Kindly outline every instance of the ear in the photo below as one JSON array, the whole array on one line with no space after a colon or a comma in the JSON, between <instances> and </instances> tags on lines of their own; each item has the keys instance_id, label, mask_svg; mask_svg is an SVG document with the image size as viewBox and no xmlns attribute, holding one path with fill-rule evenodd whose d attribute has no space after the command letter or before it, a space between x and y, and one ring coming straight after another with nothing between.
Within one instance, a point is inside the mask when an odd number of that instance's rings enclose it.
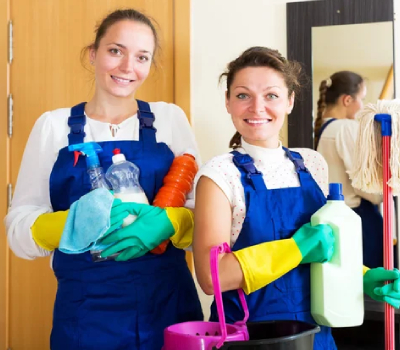
<instances>
[{"instance_id":1,"label":"ear","mask_svg":"<svg viewBox=\"0 0 400 350\"><path fill-rule=\"evenodd\" d=\"M94 48L92 46L89 50L89 58L90 62L94 62L96 57L96 52Z\"/></svg>"},{"instance_id":2,"label":"ear","mask_svg":"<svg viewBox=\"0 0 400 350\"><path fill-rule=\"evenodd\" d=\"M295 95L294 91L289 98L289 102L286 113L287 113L288 116L291 113L294 106Z\"/></svg>"},{"instance_id":3,"label":"ear","mask_svg":"<svg viewBox=\"0 0 400 350\"><path fill-rule=\"evenodd\" d=\"M343 95L343 105L346 107L348 107L351 103L353 100L353 99L351 95Z\"/></svg>"},{"instance_id":4,"label":"ear","mask_svg":"<svg viewBox=\"0 0 400 350\"><path fill-rule=\"evenodd\" d=\"M229 102L228 91L226 91L225 94L225 104L227 112L230 114L230 105L229 107L230 103Z\"/></svg>"}]
</instances>

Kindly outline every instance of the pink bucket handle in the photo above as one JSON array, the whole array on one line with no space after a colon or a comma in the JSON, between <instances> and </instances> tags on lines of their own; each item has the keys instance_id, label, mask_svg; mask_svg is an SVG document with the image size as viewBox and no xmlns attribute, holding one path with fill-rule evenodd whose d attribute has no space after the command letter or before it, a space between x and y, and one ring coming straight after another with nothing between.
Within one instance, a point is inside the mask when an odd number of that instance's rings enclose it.
<instances>
[{"instance_id":1,"label":"pink bucket handle","mask_svg":"<svg viewBox=\"0 0 400 350\"><path fill-rule=\"evenodd\" d=\"M220 326L221 334L222 334L221 339L216 346L218 350L224 343L227 337L227 333L222 296L219 278L218 259L219 254L228 252L229 253L232 251L227 243L223 243L223 244L216 246L211 249L210 256L210 261L212 281L214 290L214 295L216 303ZM245 325L249 317L249 312L244 293L242 289L238 290L239 296L244 312L245 316L243 321L235 323L240 326Z\"/></svg>"}]
</instances>

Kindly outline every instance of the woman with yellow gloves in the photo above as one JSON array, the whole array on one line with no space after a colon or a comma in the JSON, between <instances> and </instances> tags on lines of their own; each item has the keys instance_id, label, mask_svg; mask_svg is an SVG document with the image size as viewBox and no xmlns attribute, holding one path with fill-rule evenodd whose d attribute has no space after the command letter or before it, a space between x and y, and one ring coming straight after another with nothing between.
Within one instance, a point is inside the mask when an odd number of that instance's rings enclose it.
<instances>
[{"instance_id":1,"label":"woman with yellow gloves","mask_svg":"<svg viewBox=\"0 0 400 350\"><path fill-rule=\"evenodd\" d=\"M310 226L310 216L326 203L328 171L326 163L320 154L310 149L291 150L284 148L279 140L279 133L286 117L292 110L296 93L300 87L301 69L299 64L287 60L276 51L262 47L251 47L228 65L227 71L221 76L227 79L226 106L237 132L229 144L235 151L214 158L204 165L197 174L195 227L193 247L196 272L200 285L206 294L213 294L209 262L210 247L229 241L233 252L220 256L219 272L226 318L230 323L243 319L243 313L236 289L243 288L245 292L250 314L250 321L290 319L315 323L310 313L310 262L327 262L331 257L335 246L331 228L326 225ZM375 269L366 272L364 282L365 292L379 299L398 305L400 298L398 288L399 272ZM314 350L330 350L337 349L329 327L321 327L321 331L315 337ZM211 308L211 319L215 321L218 317L214 303ZM395 279L396 283L383 287L384 281Z\"/></svg>"},{"instance_id":2,"label":"woman with yellow gloves","mask_svg":"<svg viewBox=\"0 0 400 350\"><path fill-rule=\"evenodd\" d=\"M74 167L74 153L68 150L69 145L94 141L104 149L98 156L105 171L112 163L113 150L117 148L140 169L140 182L151 204L174 158L189 148L197 149L193 134L184 112L175 105L162 102L147 103L135 99L136 91L147 78L159 44L158 36L153 24L144 14L132 9L114 11L104 19L97 28L94 43L87 48L95 73L95 92L91 100L71 108L65 108L47 112L38 119L30 135L22 161L11 209L6 218L8 241L11 248L18 257L32 259L53 254L52 266L58 282L51 339L51 350L103 349L158 350L163 346L163 329L171 324L192 320L203 320L202 311L193 280L185 260L185 252L170 244L164 254L156 255L147 252L169 237L176 245L184 235L191 235L193 228L193 214L189 209L181 208L153 209L145 212L112 200L109 209L88 219L98 226L100 222L105 222L103 230L109 229L104 238L111 245L105 256L113 249L122 251L117 260L93 262L89 251L78 254L65 254L58 249L61 236L65 238L64 225L72 220L72 228L85 224L83 219L92 208L90 203L98 204L111 194L107 190L102 198L100 189L92 191L84 157L80 156ZM132 225L114 233L128 213L135 210L138 217ZM83 204L85 200L88 204L72 215L72 203Z\"/></svg>"}]
</instances>

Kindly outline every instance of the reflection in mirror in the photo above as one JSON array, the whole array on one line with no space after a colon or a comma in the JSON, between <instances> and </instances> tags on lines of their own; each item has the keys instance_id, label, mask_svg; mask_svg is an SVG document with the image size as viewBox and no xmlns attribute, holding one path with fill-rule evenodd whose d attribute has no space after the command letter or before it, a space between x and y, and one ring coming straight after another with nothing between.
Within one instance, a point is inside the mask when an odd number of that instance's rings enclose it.
<instances>
[{"instance_id":1,"label":"reflection in mirror","mask_svg":"<svg viewBox=\"0 0 400 350\"><path fill-rule=\"evenodd\" d=\"M347 172L351 169L355 141L358 131L358 123L352 120L363 105L369 103L376 103L378 99L393 99L393 22L374 22L376 23L312 27L312 77L313 113L315 133L314 137L316 150L323 155L328 164L329 182L342 182L345 201L362 219L363 264L371 268L383 266L383 218L377 207L382 203L382 195L364 193L353 188ZM331 329L339 350L381 348L384 340L382 332L371 331L383 326L380 322L383 318L382 307L376 302L365 297L365 318L363 326L358 329ZM360 334L371 334L371 338L366 341L372 347L345 347L353 341L358 342L364 335ZM378 314L377 319L373 319L374 314Z\"/></svg>"},{"instance_id":2,"label":"reflection in mirror","mask_svg":"<svg viewBox=\"0 0 400 350\"><path fill-rule=\"evenodd\" d=\"M367 93L363 103L376 103L377 99L389 99L393 97L393 22L379 22L373 23L316 27L312 27L312 77L313 99L313 117L316 118L317 102L319 98L319 86L322 81L330 77L333 73L344 70L356 72L363 77L367 88Z\"/></svg>"}]
</instances>

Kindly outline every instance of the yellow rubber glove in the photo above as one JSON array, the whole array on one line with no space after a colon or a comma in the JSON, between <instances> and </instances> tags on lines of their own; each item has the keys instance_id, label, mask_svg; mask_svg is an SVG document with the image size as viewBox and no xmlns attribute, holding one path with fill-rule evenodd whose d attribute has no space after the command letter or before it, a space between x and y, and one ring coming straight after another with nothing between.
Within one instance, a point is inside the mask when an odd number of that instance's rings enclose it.
<instances>
[{"instance_id":1,"label":"yellow rubber glove","mask_svg":"<svg viewBox=\"0 0 400 350\"><path fill-rule=\"evenodd\" d=\"M172 224L175 230L174 235L170 237L172 244L176 247L180 249L184 249L188 247L192 244L193 237L194 219L194 215L192 211L188 209L183 207L179 208L171 207L166 207L165 209L168 217Z\"/></svg>"},{"instance_id":2,"label":"yellow rubber glove","mask_svg":"<svg viewBox=\"0 0 400 350\"><path fill-rule=\"evenodd\" d=\"M363 265L363 275L365 275L365 274L369 269L367 266Z\"/></svg>"},{"instance_id":3,"label":"yellow rubber glove","mask_svg":"<svg viewBox=\"0 0 400 350\"><path fill-rule=\"evenodd\" d=\"M50 213L46 213L39 216L34 223L31 228L32 236L35 242L42 248L46 250L51 251L59 247L59 243L62 235L69 211L61 211Z\"/></svg>"},{"instance_id":4,"label":"yellow rubber glove","mask_svg":"<svg viewBox=\"0 0 400 350\"><path fill-rule=\"evenodd\" d=\"M247 295L263 287L277 279L299 265L303 258L301 252L293 238L286 239L262 243L242 249L233 253L239 262L241 266L244 276L244 285L243 290Z\"/></svg>"}]
</instances>

